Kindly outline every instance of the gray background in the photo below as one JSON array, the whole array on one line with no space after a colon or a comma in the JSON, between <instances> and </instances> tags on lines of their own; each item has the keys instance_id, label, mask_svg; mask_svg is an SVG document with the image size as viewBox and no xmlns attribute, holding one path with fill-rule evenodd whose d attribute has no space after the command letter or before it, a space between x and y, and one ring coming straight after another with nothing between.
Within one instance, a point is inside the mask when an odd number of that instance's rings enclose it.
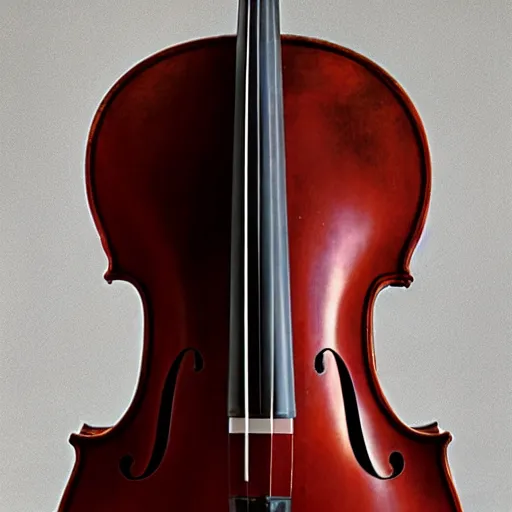
<instances>
[{"instance_id":1,"label":"gray background","mask_svg":"<svg viewBox=\"0 0 512 512\"><path fill-rule=\"evenodd\" d=\"M84 192L84 148L90 121L101 98L116 79L141 59L169 45L202 36L235 32L236 0L117 0L0 0L0 512L53 512L75 461L67 439L85 421L95 425L113 425L129 406L137 381L141 351L141 302L131 285L119 282L109 286L101 279L107 263L90 216ZM426 231L411 263L415 282L409 290L389 289L381 293L376 306L376 349L380 380L393 408L407 424L423 424L435 419L456 437L449 449L449 461L466 512L512 512L512 503L511 300L512 244L511 238L512 146L512 64L511 55L512 5L509 0L365 0L282 0L282 31L327 39L362 52L386 68L407 89L425 122L433 157L433 194Z\"/></svg>"}]
</instances>

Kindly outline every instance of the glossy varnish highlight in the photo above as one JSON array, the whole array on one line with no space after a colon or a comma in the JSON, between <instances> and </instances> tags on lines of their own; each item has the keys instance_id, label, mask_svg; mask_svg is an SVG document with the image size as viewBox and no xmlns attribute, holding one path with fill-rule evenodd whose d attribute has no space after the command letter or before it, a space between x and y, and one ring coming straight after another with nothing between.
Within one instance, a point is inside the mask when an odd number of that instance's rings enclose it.
<instances>
[{"instance_id":1,"label":"glossy varnish highlight","mask_svg":"<svg viewBox=\"0 0 512 512\"><path fill-rule=\"evenodd\" d=\"M87 186L92 212L110 263L105 279L131 281L141 294L144 308L144 345L142 369L134 401L118 424L111 428L85 427L71 439L78 457L60 507L60 512L204 511L227 512L229 496L227 394L229 313L230 226L235 38L227 37L194 42L164 51L139 64L116 84L101 105L91 130L87 162ZM283 56L288 212L296 405L292 504L294 512L452 512L461 510L445 457L451 434L439 432L435 425L415 430L402 424L390 408L378 384L372 348L372 308L376 294L384 285L410 285L409 261L424 223L430 188L430 165L424 132L416 112L400 87L375 64L348 50L312 40L288 37L283 43ZM378 479L360 466L350 441L340 376L333 353L323 349L331 349L344 361L354 387L364 440ZM400 451L406 464L398 478L384 479L393 472L388 461L391 453ZM160 459L148 476L138 479L159 449ZM162 403L172 406L168 439ZM128 457L134 458L127 479L119 464Z\"/></svg>"}]
</instances>

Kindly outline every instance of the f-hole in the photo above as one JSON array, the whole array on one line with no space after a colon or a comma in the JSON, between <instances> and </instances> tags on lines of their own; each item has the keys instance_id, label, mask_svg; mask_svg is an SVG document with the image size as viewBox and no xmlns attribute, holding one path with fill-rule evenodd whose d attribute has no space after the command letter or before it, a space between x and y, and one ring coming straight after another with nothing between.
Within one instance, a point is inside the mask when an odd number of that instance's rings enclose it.
<instances>
[{"instance_id":1,"label":"f-hole","mask_svg":"<svg viewBox=\"0 0 512 512\"><path fill-rule=\"evenodd\" d=\"M385 476L379 475L373 466L366 445L362 429L355 390L353 382L347 367L345 363L339 354L330 348L326 348L319 352L315 358L315 369L318 374L323 374L325 371L324 354L328 351L332 353L336 362L339 375L345 408L345 413L349 438L354 455L360 466L368 473L372 476L381 480L390 480L395 478L400 475L403 471L405 463L403 455L398 452L392 452L389 457L389 463L392 469L392 474Z\"/></svg>"},{"instance_id":2,"label":"f-hole","mask_svg":"<svg viewBox=\"0 0 512 512\"><path fill-rule=\"evenodd\" d=\"M202 370L203 366L203 359L200 353L194 348L188 348L179 353L172 365L168 373L162 393L160 408L158 417L154 448L149 462L147 467L143 473L137 476L133 475L132 468L134 461L133 457L129 455L123 456L120 461L120 469L123 476L130 480L141 480L150 476L157 470L161 463L165 454L168 445L170 434L170 428L174 396L177 378L185 355L190 351L194 353L194 371L198 372Z\"/></svg>"}]
</instances>

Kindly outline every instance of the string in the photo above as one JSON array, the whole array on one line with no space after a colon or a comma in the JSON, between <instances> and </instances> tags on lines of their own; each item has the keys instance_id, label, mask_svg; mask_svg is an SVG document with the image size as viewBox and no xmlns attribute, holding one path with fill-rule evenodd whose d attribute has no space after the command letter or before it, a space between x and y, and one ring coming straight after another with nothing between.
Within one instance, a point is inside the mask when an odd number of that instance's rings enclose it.
<instances>
[{"instance_id":1,"label":"string","mask_svg":"<svg viewBox=\"0 0 512 512\"><path fill-rule=\"evenodd\" d=\"M272 337L271 366L271 373L272 377L271 388L272 396L270 438L270 491L272 496L274 448L274 415L275 371L275 344L276 340L275 331L275 313L278 306L283 299L281 286L277 286L277 291L274 279L274 293L276 298L272 314L274 315L274 332ZM277 219L279 215L278 206L279 196L276 190L279 186L279 173L284 170L279 168L280 159L279 156L280 147L279 140L279 116L274 114L274 128L275 164L273 167L274 174L272 182L275 184L272 190L272 218ZM276 0L269 9L269 27L271 31L272 66L274 83L272 85L275 92L279 91L277 66L279 63L277 56L278 42L277 38L281 35L275 33L277 28L276 19L276 9L279 9L279 4ZM277 252L277 266L279 267L282 263L282 255L279 250L280 249L279 238L281 234L277 229L273 229L272 235L275 239L274 247ZM276 274L278 279L280 279L280 272L278 267ZM276 100L279 101L279 95L276 94ZM273 265L276 265L273 254ZM274 108L277 112L277 102Z\"/></svg>"},{"instance_id":2,"label":"string","mask_svg":"<svg viewBox=\"0 0 512 512\"><path fill-rule=\"evenodd\" d=\"M249 362L248 358L249 354L248 304L248 174L249 156L248 152L249 142L249 57L251 26L251 10L249 5L247 11L247 32L245 82L245 111L244 128L245 132L244 137L244 478L245 482L249 482Z\"/></svg>"},{"instance_id":3,"label":"string","mask_svg":"<svg viewBox=\"0 0 512 512\"><path fill-rule=\"evenodd\" d=\"M271 216L269 239L271 244L270 261L270 267L273 277L271 280L271 295L274 299L270 313L271 317L270 326L270 373L271 377L270 390L270 443L269 476L269 495L272 496L273 473L274 420L275 376L275 325L276 321L275 310L275 306L279 301L279 297L276 296L276 287L274 278L276 265L276 258L279 262L274 250L279 249L275 239L275 235L279 236L275 229L274 222L277 214L275 200L275 184L277 183L276 168L279 160L271 157L269 162L270 186L270 205ZM275 32L273 32L274 26L271 10L267 0L265 12L265 22L267 29L267 45L266 49L267 57L267 70L266 75L268 78L270 69L274 69L274 73L270 74L275 81L276 76L275 69L276 61L274 51ZM269 126L269 130L270 134L275 135L270 137L270 153L274 149L277 154L278 149L276 124L277 116L269 115L269 120L274 119L274 126ZM267 83L267 88L278 91L275 83ZM279 287L277 287L277 293L279 293ZM272 105L272 101L267 103Z\"/></svg>"}]
</instances>

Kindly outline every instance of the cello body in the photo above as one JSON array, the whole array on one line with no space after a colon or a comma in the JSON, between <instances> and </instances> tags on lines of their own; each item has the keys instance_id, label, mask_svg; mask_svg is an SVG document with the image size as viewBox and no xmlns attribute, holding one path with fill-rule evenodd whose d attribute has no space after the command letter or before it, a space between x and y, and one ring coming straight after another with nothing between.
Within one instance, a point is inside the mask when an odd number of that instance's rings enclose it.
<instances>
[{"instance_id":1,"label":"cello body","mask_svg":"<svg viewBox=\"0 0 512 512\"><path fill-rule=\"evenodd\" d=\"M191 42L160 52L137 65L115 84L101 104L92 125L87 152L87 191L92 212L109 264L105 279L130 281L137 290L143 303L144 338L141 371L134 398L123 418L113 427L85 426L70 438L78 456L58 511L63 512L136 512L227 512L229 491L228 420L226 413L229 349L229 290L235 63L236 38L228 36ZM400 86L376 64L349 50L320 41L288 36L282 40L283 82L293 344L297 417L293 437L293 485L291 494L294 512L453 512L462 511L447 463L447 448L452 436L432 425L414 429L402 423L392 410L379 385L373 351L372 312L377 293L386 286L410 286L409 262L426 218L430 189L430 160L425 134L418 114ZM272 505L257 510L286 510Z\"/></svg>"}]
</instances>

